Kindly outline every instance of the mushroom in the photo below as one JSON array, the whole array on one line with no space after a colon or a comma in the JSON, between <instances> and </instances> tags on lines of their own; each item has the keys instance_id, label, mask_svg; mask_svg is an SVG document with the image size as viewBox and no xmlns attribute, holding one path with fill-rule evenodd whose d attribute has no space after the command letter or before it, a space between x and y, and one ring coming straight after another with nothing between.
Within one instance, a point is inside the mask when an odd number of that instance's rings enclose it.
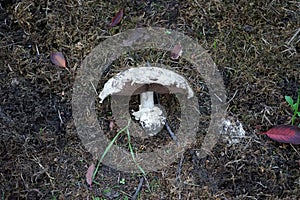
<instances>
[{"instance_id":1,"label":"mushroom","mask_svg":"<svg viewBox=\"0 0 300 200\"><path fill-rule=\"evenodd\" d=\"M139 110L132 113L136 120L139 120L140 124L148 136L152 136L156 135L162 128L165 124L166 118L162 108L158 105L154 105L154 92L161 93L177 93L186 94L188 98L192 98L194 95L193 91L184 77L170 70L158 67L138 67L126 70L120 73L108 80L105 84L103 89L99 95L100 103L109 95L124 95L129 96L135 94L140 94L140 101Z\"/></svg>"},{"instance_id":2,"label":"mushroom","mask_svg":"<svg viewBox=\"0 0 300 200\"><path fill-rule=\"evenodd\" d=\"M133 116L135 116L135 119L140 121L140 123L146 133L151 136L155 135L162 129L165 124L166 117L165 117L163 112L161 108L157 106L154 105L154 101L153 97L154 93L151 91L147 92L144 92L140 94L140 100L139 111L135 112L133 112Z\"/></svg>"}]
</instances>

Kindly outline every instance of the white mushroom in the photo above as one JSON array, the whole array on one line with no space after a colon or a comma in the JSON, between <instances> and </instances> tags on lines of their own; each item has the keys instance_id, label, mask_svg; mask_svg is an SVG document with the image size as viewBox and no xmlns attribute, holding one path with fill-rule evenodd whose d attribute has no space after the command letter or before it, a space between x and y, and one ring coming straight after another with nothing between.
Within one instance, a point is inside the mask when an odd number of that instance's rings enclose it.
<instances>
[{"instance_id":1,"label":"white mushroom","mask_svg":"<svg viewBox=\"0 0 300 200\"><path fill-rule=\"evenodd\" d=\"M132 95L135 90L145 85L152 86L157 86L158 85L163 86L169 89L169 92L175 93L177 92L186 93L188 98L192 98L194 94L188 83L184 77L172 71L163 68L155 67L140 67L136 68L132 68L122 72L107 81L103 89L99 95L100 103L109 95L117 94L122 95ZM144 130L148 135L152 136L156 134L161 130L165 123L166 117L165 117L162 109L158 106L154 104L154 95L153 91L146 90L140 93L140 101L139 110L133 113L134 118L139 121Z\"/></svg>"}]
</instances>

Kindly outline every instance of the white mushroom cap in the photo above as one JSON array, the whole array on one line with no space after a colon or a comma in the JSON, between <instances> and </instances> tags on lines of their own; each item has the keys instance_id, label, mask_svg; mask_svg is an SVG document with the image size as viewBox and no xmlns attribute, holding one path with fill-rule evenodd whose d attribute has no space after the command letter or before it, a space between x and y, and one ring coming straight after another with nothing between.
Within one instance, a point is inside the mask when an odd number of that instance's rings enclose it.
<instances>
[{"instance_id":1,"label":"white mushroom cap","mask_svg":"<svg viewBox=\"0 0 300 200\"><path fill-rule=\"evenodd\" d=\"M118 74L112 78L107 81L103 89L99 95L101 104L105 98L110 95L116 94L122 91L126 84L127 83L131 83L131 85L136 84L141 84L141 85L154 83L162 85L166 87L171 86L177 87L187 91L187 97L190 98L194 96L194 92L193 91L184 77L172 71L163 68L155 67L140 67L136 68L132 68L122 72Z\"/></svg>"}]
</instances>

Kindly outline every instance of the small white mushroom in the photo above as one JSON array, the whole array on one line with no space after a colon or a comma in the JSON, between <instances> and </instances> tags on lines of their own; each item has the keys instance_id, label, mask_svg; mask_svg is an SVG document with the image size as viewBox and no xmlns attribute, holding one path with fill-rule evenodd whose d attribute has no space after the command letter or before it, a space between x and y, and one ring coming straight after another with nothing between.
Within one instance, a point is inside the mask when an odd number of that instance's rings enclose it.
<instances>
[{"instance_id":1,"label":"small white mushroom","mask_svg":"<svg viewBox=\"0 0 300 200\"><path fill-rule=\"evenodd\" d=\"M184 77L172 71L163 68L155 67L139 67L137 68L132 68L122 72L107 81L99 95L101 104L105 98L110 95L116 94L121 95L132 95L134 91L146 85L149 85L150 90L142 90L140 94L140 101L139 110L133 113L134 118L140 121L140 123L147 135L153 136L157 134L161 130L165 123L166 118L162 109L158 106L154 104L154 92L155 87L161 89L163 92L162 86L168 88L170 93L174 93L178 92L186 94L188 99L194 96L193 91ZM160 88L156 87L160 85Z\"/></svg>"}]
</instances>

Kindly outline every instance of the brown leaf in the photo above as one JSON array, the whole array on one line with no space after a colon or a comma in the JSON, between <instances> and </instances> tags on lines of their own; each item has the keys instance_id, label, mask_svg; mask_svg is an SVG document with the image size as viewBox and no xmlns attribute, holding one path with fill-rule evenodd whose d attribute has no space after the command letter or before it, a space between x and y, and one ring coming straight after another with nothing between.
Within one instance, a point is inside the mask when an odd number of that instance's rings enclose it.
<instances>
[{"instance_id":1,"label":"brown leaf","mask_svg":"<svg viewBox=\"0 0 300 200\"><path fill-rule=\"evenodd\" d=\"M182 48L180 44L176 44L178 45L175 45L171 52L171 59L174 59L175 60L179 58L182 54Z\"/></svg>"},{"instance_id":2,"label":"brown leaf","mask_svg":"<svg viewBox=\"0 0 300 200\"><path fill-rule=\"evenodd\" d=\"M109 23L109 28L111 28L115 26L120 23L121 19L122 20L124 12L122 7L117 14L113 18L110 24Z\"/></svg>"},{"instance_id":3,"label":"brown leaf","mask_svg":"<svg viewBox=\"0 0 300 200\"><path fill-rule=\"evenodd\" d=\"M86 174L86 181L91 187L93 179L93 174L95 169L95 165L92 163L89 167Z\"/></svg>"},{"instance_id":4,"label":"brown leaf","mask_svg":"<svg viewBox=\"0 0 300 200\"><path fill-rule=\"evenodd\" d=\"M52 63L58 66L63 67L65 68L66 66L66 61L64 55L60 52L52 52L50 55L50 59Z\"/></svg>"}]
</instances>

